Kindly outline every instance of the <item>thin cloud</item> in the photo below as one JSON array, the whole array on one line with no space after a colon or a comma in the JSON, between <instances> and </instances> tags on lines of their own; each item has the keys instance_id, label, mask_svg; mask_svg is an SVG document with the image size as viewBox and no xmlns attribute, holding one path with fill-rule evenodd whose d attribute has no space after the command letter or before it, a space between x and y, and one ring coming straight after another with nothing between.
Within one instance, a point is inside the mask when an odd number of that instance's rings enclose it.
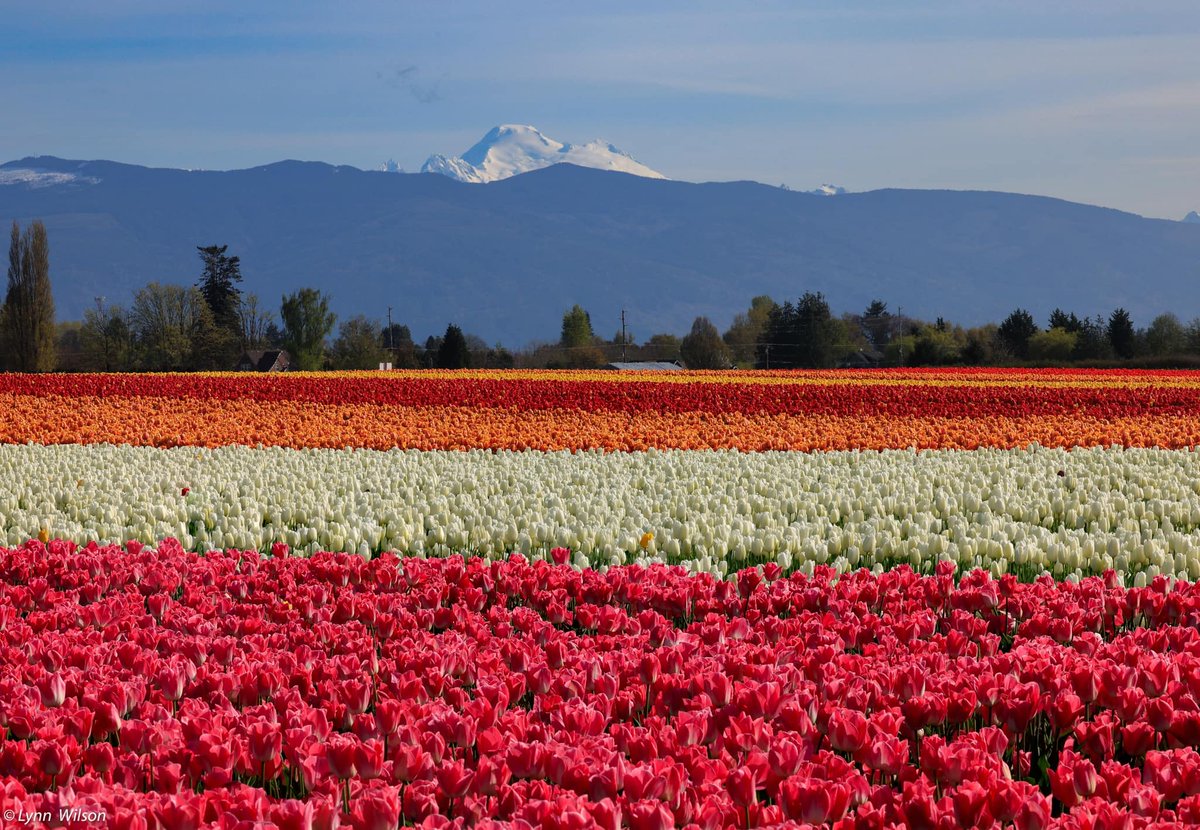
<instances>
[{"instance_id":1,"label":"thin cloud","mask_svg":"<svg viewBox=\"0 0 1200 830\"><path fill-rule=\"evenodd\" d=\"M428 82L422 81L420 69L416 64L394 68L388 71L376 71L376 78L391 88L406 91L416 100L420 103L427 104L441 100L438 81Z\"/></svg>"}]
</instances>

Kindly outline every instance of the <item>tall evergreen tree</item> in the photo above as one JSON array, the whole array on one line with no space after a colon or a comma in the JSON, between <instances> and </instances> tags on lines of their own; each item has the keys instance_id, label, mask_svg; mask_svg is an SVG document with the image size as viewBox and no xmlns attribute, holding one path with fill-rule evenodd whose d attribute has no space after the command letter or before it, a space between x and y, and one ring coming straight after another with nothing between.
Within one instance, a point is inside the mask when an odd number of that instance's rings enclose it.
<instances>
[{"instance_id":1,"label":"tall evergreen tree","mask_svg":"<svg viewBox=\"0 0 1200 830\"><path fill-rule=\"evenodd\" d=\"M241 291L235 286L242 281L239 257L226 255L227 245L218 246L213 245L204 247L196 246L204 265L202 275L197 285L200 289L211 311L215 325L236 334L239 332L238 309Z\"/></svg>"},{"instance_id":2,"label":"tall evergreen tree","mask_svg":"<svg viewBox=\"0 0 1200 830\"><path fill-rule=\"evenodd\" d=\"M997 331L997 335L1001 343L1008 352L1017 358L1026 359L1029 354L1028 344L1031 337L1039 331L1038 327L1030 313L1024 309L1018 308L1011 313L1000 325Z\"/></svg>"},{"instance_id":3,"label":"tall evergreen tree","mask_svg":"<svg viewBox=\"0 0 1200 830\"><path fill-rule=\"evenodd\" d=\"M843 324L832 317L829 305L821 292L806 292L796 305L786 302L772 311L759 346L759 365L772 368L830 368L836 363L839 349L844 344L845 334Z\"/></svg>"},{"instance_id":4,"label":"tall evergreen tree","mask_svg":"<svg viewBox=\"0 0 1200 830\"><path fill-rule=\"evenodd\" d=\"M450 324L447 329L437 350L436 368L451 369L470 368L470 354L464 334L458 326Z\"/></svg>"},{"instance_id":5,"label":"tall evergreen tree","mask_svg":"<svg viewBox=\"0 0 1200 830\"><path fill-rule=\"evenodd\" d=\"M1076 333L1080 331L1082 323L1079 319L1073 312L1069 314L1059 308L1055 308L1052 312L1049 318L1048 325L1049 329L1059 328L1071 333Z\"/></svg>"},{"instance_id":6,"label":"tall evergreen tree","mask_svg":"<svg viewBox=\"0 0 1200 830\"><path fill-rule=\"evenodd\" d=\"M9 363L20 372L53 371L56 362L55 345L55 310L49 275L49 249L46 231L43 222L36 220L22 233L16 221L12 227L9 256L8 285L3 315L3 329L8 348Z\"/></svg>"},{"instance_id":7,"label":"tall evergreen tree","mask_svg":"<svg viewBox=\"0 0 1200 830\"><path fill-rule=\"evenodd\" d=\"M1133 324L1129 312L1122 308L1118 308L1111 313L1107 327L1107 336L1113 350L1118 357L1128 359L1134 355L1135 347L1135 336Z\"/></svg>"}]
</instances>

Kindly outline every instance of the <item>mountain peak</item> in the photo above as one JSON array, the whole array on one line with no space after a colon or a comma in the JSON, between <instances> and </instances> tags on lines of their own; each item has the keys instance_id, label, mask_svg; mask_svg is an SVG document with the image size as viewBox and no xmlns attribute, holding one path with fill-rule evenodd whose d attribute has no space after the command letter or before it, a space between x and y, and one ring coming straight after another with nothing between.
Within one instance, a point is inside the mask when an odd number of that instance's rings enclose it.
<instances>
[{"instance_id":1,"label":"mountain peak","mask_svg":"<svg viewBox=\"0 0 1200 830\"><path fill-rule=\"evenodd\" d=\"M1190 211L1181 221L1185 223L1196 224L1200 224L1200 214L1196 211Z\"/></svg>"},{"instance_id":2,"label":"mountain peak","mask_svg":"<svg viewBox=\"0 0 1200 830\"><path fill-rule=\"evenodd\" d=\"M577 145L563 143L548 137L531 125L503 124L493 128L478 142L460 156L431 155L422 167L421 172L438 173L460 181L478 183L495 181L561 163L570 163L580 166L626 173L643 177L662 179L666 177L635 160L631 155L600 139Z\"/></svg>"}]
</instances>

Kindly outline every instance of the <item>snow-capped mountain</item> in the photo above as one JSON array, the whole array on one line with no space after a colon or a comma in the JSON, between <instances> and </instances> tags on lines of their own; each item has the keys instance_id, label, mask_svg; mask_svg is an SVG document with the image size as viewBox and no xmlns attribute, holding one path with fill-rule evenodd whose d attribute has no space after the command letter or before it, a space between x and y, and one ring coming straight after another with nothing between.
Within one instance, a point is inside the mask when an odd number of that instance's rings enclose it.
<instances>
[{"instance_id":1,"label":"snow-capped mountain","mask_svg":"<svg viewBox=\"0 0 1200 830\"><path fill-rule=\"evenodd\" d=\"M823 184L818 187L807 192L816 195L824 195L829 196L842 195L847 192L844 187L828 184Z\"/></svg>"},{"instance_id":2,"label":"snow-capped mountain","mask_svg":"<svg viewBox=\"0 0 1200 830\"><path fill-rule=\"evenodd\" d=\"M1196 211L1190 211L1181 221L1185 223L1200 224L1200 214Z\"/></svg>"},{"instance_id":3,"label":"snow-capped mountain","mask_svg":"<svg viewBox=\"0 0 1200 830\"><path fill-rule=\"evenodd\" d=\"M648 178L665 179L663 175L639 162L611 144L598 140L582 144L562 143L548 137L530 125L502 125L492 129L476 144L461 156L450 157L439 154L431 155L420 171L437 173L465 182L479 183L495 181L560 163L569 163L579 166L627 173Z\"/></svg>"},{"instance_id":4,"label":"snow-capped mountain","mask_svg":"<svg viewBox=\"0 0 1200 830\"><path fill-rule=\"evenodd\" d=\"M403 173L404 171L394 159L389 159L377 168L380 172Z\"/></svg>"}]
</instances>

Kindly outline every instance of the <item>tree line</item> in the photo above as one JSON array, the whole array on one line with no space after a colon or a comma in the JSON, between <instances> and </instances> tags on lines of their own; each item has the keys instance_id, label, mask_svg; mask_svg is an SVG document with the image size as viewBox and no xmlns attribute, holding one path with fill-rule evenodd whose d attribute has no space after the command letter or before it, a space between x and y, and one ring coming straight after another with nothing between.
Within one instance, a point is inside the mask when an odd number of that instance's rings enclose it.
<instances>
[{"instance_id":1,"label":"tree line","mask_svg":"<svg viewBox=\"0 0 1200 830\"><path fill-rule=\"evenodd\" d=\"M201 274L193 286L153 282L137 290L128 306L109 302L99 296L80 321L56 323L49 274L49 248L44 225L36 220L24 232L13 222L2 345L5 369L19 371L193 371L233 369L244 355L282 349L288 353L291 368L305 370L338 369L374 369L384 362L402 368L480 366L512 367L514 357L500 346L490 347L452 324L442 337L432 337L418 347L406 325L382 326L362 315L349 318L338 325L327 294L307 287L283 296L276 314L254 293L243 292L240 257L229 254L227 245L197 246Z\"/></svg>"},{"instance_id":2,"label":"tree line","mask_svg":"<svg viewBox=\"0 0 1200 830\"><path fill-rule=\"evenodd\" d=\"M277 314L254 293L242 292L241 260L224 245L198 246L199 277L193 286L153 282L136 291L129 306L109 303L101 296L80 320L56 324L50 280L50 249L44 224L36 220L23 230L16 221L11 228L7 290L1 312L0 348L5 370L21 371L173 371L234 369L244 354L278 349L287 351L292 369L372 369L386 362L397 368L592 368L619 361L677 361L690 368L830 368L838 366L1009 365L1129 365L1200 367L1200 318L1186 324L1165 312L1140 329L1123 307L1093 319L1055 308L1042 328L1028 310L1017 308L1000 323L966 328L938 318L931 322L893 312L883 300L875 299L861 312L835 315L821 292L804 292L794 303L757 295L723 333L707 317L697 317L686 335L658 332L640 342L624 328L607 339L594 332L589 312L577 304L564 313L558 339L513 352L448 324L444 334L415 343L408 325L378 322L361 315L338 322L326 293L306 287L282 297Z\"/></svg>"},{"instance_id":3,"label":"tree line","mask_svg":"<svg viewBox=\"0 0 1200 830\"><path fill-rule=\"evenodd\" d=\"M630 335L620 332L608 342L592 333L589 314L578 305L565 314L560 342L535 348L532 355L518 355L519 365L584 368L615 361L619 352L633 355L628 359L676 360L690 368L708 369L739 368L779 369L884 366L998 365L1121 366L1200 368L1200 317L1184 325L1172 312L1158 315L1144 328L1137 328L1128 310L1117 308L1107 316L1083 317L1056 307L1042 328L1027 310L1018 307L1001 322L966 328L939 317L932 322L891 311L882 299L872 300L862 312L835 316L821 292L806 292L794 302L778 303L766 294L754 297L723 334L707 317L697 317L687 335L655 334L642 347L633 347Z\"/></svg>"}]
</instances>

